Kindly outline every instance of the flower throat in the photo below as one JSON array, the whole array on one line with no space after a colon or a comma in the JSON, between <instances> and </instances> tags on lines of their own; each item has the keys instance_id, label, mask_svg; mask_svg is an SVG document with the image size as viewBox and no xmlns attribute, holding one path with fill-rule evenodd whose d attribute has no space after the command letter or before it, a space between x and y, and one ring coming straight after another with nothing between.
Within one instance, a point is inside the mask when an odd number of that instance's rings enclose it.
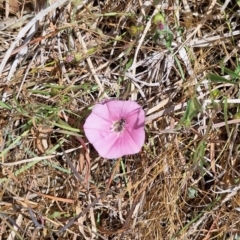
<instances>
[{"instance_id":1,"label":"flower throat","mask_svg":"<svg viewBox=\"0 0 240 240\"><path fill-rule=\"evenodd\" d=\"M121 118L120 120L115 122L112 127L111 129L115 131L116 132L120 132L124 129L125 123L126 122L125 119Z\"/></svg>"}]
</instances>

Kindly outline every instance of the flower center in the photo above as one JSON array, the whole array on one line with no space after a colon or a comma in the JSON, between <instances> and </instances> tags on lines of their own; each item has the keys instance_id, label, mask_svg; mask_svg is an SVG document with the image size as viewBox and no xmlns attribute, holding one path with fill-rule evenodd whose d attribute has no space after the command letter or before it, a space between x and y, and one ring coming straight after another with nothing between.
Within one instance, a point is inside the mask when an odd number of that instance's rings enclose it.
<instances>
[{"instance_id":1,"label":"flower center","mask_svg":"<svg viewBox=\"0 0 240 240\"><path fill-rule=\"evenodd\" d=\"M117 121L112 125L111 130L114 130L115 132L119 132L123 131L125 124L126 120L125 122L125 119L122 118L118 121Z\"/></svg>"}]
</instances>

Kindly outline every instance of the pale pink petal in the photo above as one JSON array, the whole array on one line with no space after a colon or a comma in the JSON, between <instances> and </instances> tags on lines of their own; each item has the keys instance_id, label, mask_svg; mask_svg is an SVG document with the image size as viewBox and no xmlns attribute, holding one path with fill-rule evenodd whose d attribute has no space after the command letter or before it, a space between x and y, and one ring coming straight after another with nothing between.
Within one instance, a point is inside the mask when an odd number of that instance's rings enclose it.
<instances>
[{"instance_id":1,"label":"pale pink petal","mask_svg":"<svg viewBox=\"0 0 240 240\"><path fill-rule=\"evenodd\" d=\"M138 153L141 149L142 146L144 142L145 134L143 133L141 137L141 145L139 145L140 139L137 140L132 138L128 133L124 133L121 137L119 137L113 132L114 133L110 134L101 140L98 141L93 144L95 148L102 157L112 159L121 157L125 155Z\"/></svg>"},{"instance_id":2,"label":"pale pink petal","mask_svg":"<svg viewBox=\"0 0 240 240\"><path fill-rule=\"evenodd\" d=\"M109 122L111 122L111 113L109 111L108 107L106 103L99 103L95 105L92 111L92 113L93 113L103 119Z\"/></svg>"},{"instance_id":3,"label":"pale pink petal","mask_svg":"<svg viewBox=\"0 0 240 240\"><path fill-rule=\"evenodd\" d=\"M86 136L90 143L92 143L95 147L95 143L98 141L103 141L103 142L107 141L109 135L113 134L114 132L106 130L102 130L100 131L95 129L85 128L85 132Z\"/></svg>"},{"instance_id":4,"label":"pale pink petal","mask_svg":"<svg viewBox=\"0 0 240 240\"><path fill-rule=\"evenodd\" d=\"M121 147L123 153L125 153L122 155L134 154L139 152L142 146L140 148L135 142L131 137L132 136L129 136L127 132L126 132L122 138Z\"/></svg>"},{"instance_id":5,"label":"pale pink petal","mask_svg":"<svg viewBox=\"0 0 240 240\"><path fill-rule=\"evenodd\" d=\"M108 111L103 105L97 104L94 108L92 112L86 120L86 121L83 127L86 135L88 139L91 143L93 143L98 140L103 138L107 135L111 133L110 129L112 124L108 119L109 118ZM101 116L102 113L106 112L105 113L105 115ZM101 113L99 110L103 109L103 110ZM107 116L108 118L105 117Z\"/></svg>"},{"instance_id":6,"label":"pale pink petal","mask_svg":"<svg viewBox=\"0 0 240 240\"><path fill-rule=\"evenodd\" d=\"M124 142L128 142L128 143L129 144L124 144L127 146L124 148L128 149L128 145L130 145L130 142L135 142L134 143L136 146L134 151L136 151L133 153L139 152L144 143L145 139L145 133L144 128L140 129L125 129L124 136ZM133 146L133 143L132 143L131 143L131 146Z\"/></svg>"},{"instance_id":7,"label":"pale pink petal","mask_svg":"<svg viewBox=\"0 0 240 240\"><path fill-rule=\"evenodd\" d=\"M135 110L125 118L126 120L126 128L132 128L136 129L138 128L142 128L144 127L145 119L145 114L143 110L141 109L137 109Z\"/></svg>"},{"instance_id":8,"label":"pale pink petal","mask_svg":"<svg viewBox=\"0 0 240 240\"><path fill-rule=\"evenodd\" d=\"M110 129L111 125L111 123L105 119L104 119L101 117L100 117L94 113L92 113L87 119L84 125L84 129L96 129L100 131L101 130Z\"/></svg>"},{"instance_id":9,"label":"pale pink petal","mask_svg":"<svg viewBox=\"0 0 240 240\"><path fill-rule=\"evenodd\" d=\"M122 150L119 143L120 139L116 133L115 132L111 132L111 134L107 135L103 138L98 141L94 142L94 144L93 144L95 148L102 157L111 159L118 158L123 156Z\"/></svg>"},{"instance_id":10,"label":"pale pink petal","mask_svg":"<svg viewBox=\"0 0 240 240\"><path fill-rule=\"evenodd\" d=\"M107 102L106 103L107 107L109 112L111 116L111 120L114 121L118 120L125 115L122 114L124 105L124 101L121 101L111 100Z\"/></svg>"},{"instance_id":11,"label":"pale pink petal","mask_svg":"<svg viewBox=\"0 0 240 240\"><path fill-rule=\"evenodd\" d=\"M133 114L138 112L141 111L144 113L144 112L141 107L140 105L133 101L124 101L124 107L122 113L125 117L126 118L127 118Z\"/></svg>"}]
</instances>

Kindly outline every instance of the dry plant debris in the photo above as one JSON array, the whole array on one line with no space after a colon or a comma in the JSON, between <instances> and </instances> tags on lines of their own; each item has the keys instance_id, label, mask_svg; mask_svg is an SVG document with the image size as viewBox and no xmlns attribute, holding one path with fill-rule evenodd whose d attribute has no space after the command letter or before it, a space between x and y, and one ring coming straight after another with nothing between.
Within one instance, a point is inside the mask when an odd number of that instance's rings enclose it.
<instances>
[{"instance_id":1,"label":"dry plant debris","mask_svg":"<svg viewBox=\"0 0 240 240\"><path fill-rule=\"evenodd\" d=\"M200 1L184 0L180 1L136 0L104 1L100 0L14 1L8 0L0 2L0 184L0 239L164 239L203 240L218 239L235 240L240 239L240 183L239 130L240 116L239 112L240 32L240 1ZM142 106L146 114L146 141L140 153L110 160L101 158L85 137L83 125L93 106L104 98L135 101Z\"/></svg>"}]
</instances>

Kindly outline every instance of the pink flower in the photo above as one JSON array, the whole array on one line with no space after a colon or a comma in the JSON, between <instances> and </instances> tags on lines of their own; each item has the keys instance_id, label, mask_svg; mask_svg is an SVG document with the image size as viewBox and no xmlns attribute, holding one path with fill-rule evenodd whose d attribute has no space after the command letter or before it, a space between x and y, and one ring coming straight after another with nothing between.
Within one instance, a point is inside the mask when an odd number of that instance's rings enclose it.
<instances>
[{"instance_id":1,"label":"pink flower","mask_svg":"<svg viewBox=\"0 0 240 240\"><path fill-rule=\"evenodd\" d=\"M138 153L141 149L144 143L145 137L144 125L145 121L145 114L141 106L136 103L132 101L127 101L111 100L96 104L93 109L91 114L88 117L83 127L85 131L86 136L93 145L98 152L100 156L110 159L115 158L121 157L125 155Z\"/></svg>"}]
</instances>

